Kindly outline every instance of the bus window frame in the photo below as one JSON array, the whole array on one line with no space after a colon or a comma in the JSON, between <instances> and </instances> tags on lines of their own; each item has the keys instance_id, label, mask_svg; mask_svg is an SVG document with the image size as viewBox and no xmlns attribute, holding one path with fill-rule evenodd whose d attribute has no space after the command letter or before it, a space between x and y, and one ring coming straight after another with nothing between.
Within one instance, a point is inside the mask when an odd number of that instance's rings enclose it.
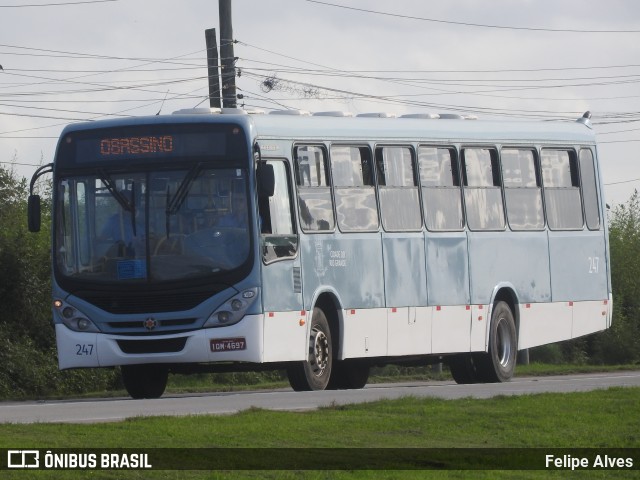
<instances>
[{"instance_id":1,"label":"bus window frame","mask_svg":"<svg viewBox=\"0 0 640 480\"><path fill-rule=\"evenodd\" d=\"M371 144L364 142L355 141L353 142L331 142L328 149L329 153L329 161L335 217L337 229L344 234L376 233L381 231L382 222L380 216L380 212L378 198L375 159L375 151ZM343 189L365 188L369 187L373 188L376 213L377 224L375 229L346 229L341 226L338 211L338 204L336 195L338 190ZM372 185L350 186L336 185L333 169L333 160L332 149L335 147L344 147L362 149L366 149L369 155L371 173L370 171Z\"/></svg>"},{"instance_id":2,"label":"bus window frame","mask_svg":"<svg viewBox=\"0 0 640 480\"><path fill-rule=\"evenodd\" d=\"M460 158L460 149L454 145L448 144L418 144L418 145L416 152L417 170L423 214L423 222L427 231L436 233L443 232L463 232L467 227L466 210L464 198L463 181ZM454 229L435 229L429 228L428 210L425 206L424 189L443 189L452 190L457 189L460 203L460 213L461 227ZM423 185L420 170L420 148L432 148L438 150L446 150L453 153L452 158L450 155L452 169L456 167L457 179L458 185L446 186L448 185L440 186Z\"/></svg>"},{"instance_id":3,"label":"bus window frame","mask_svg":"<svg viewBox=\"0 0 640 480\"><path fill-rule=\"evenodd\" d=\"M375 185L379 223L379 228L381 227L383 231L390 233L402 233L419 232L423 231L424 225L424 214L422 206L422 201L417 151L414 145L406 143L399 144L383 143L373 145L373 168L375 172L373 176ZM415 188L417 191L418 213L420 225L415 228L393 229L386 227L381 198L381 187L393 189L402 189ZM385 177L385 185L381 185L379 171L378 150L382 151L386 148L407 149L410 155L410 160L412 168L413 183L412 187L403 186L387 185Z\"/></svg>"},{"instance_id":4,"label":"bus window frame","mask_svg":"<svg viewBox=\"0 0 640 480\"><path fill-rule=\"evenodd\" d=\"M337 227L337 223L335 203L331 166L329 152L331 147L321 142L297 142L292 144L292 151L291 155L294 177L294 184L295 192L294 192L296 207L298 214L302 219L302 214L300 198L300 189L328 188L331 205L331 216L333 223L332 228L323 230L311 230L304 227L303 222L299 221L300 229L304 234L325 234L334 233ZM315 147L320 149L324 153L326 186L304 186L299 183L300 177L297 155L297 149L300 147Z\"/></svg>"},{"instance_id":5,"label":"bus window frame","mask_svg":"<svg viewBox=\"0 0 640 480\"><path fill-rule=\"evenodd\" d=\"M277 262L295 260L300 254L300 235L297 223L296 210L293 197L295 194L295 190L293 186L292 166L290 160L284 157L262 157L262 161L273 164L278 162L284 165L286 180L287 178L287 191L289 199L289 208L292 234L275 234L271 232L262 232L262 226L260 226L260 255L264 265L270 265ZM294 251L292 255L278 256L274 258L268 258L266 251L266 243L268 238L285 239L286 237L295 238ZM262 198L258 198L258 222L262 224L262 211L260 207L261 202L265 201L265 198L268 203L271 197L266 197ZM278 188L277 181L278 177L276 172L276 193ZM266 207L269 208L269 202Z\"/></svg>"},{"instance_id":6,"label":"bus window frame","mask_svg":"<svg viewBox=\"0 0 640 480\"><path fill-rule=\"evenodd\" d=\"M545 210L545 217L548 230L554 232L560 232L564 231L573 232L584 231L586 223L583 201L582 184L580 176L580 169L578 152L575 146L557 145L543 145L540 149L539 153L540 157L540 167L543 190L543 198ZM577 188L580 198L579 202L581 217L581 223L580 227L570 228L563 226L559 228L552 226L549 220L549 213L547 197L547 190L556 191L564 188L564 189ZM545 181L543 156L545 151L563 152L567 152L569 157L569 165L573 164L576 168L570 172L572 183L571 187L564 187L548 186Z\"/></svg>"},{"instance_id":7,"label":"bus window frame","mask_svg":"<svg viewBox=\"0 0 640 480\"><path fill-rule=\"evenodd\" d=\"M497 144L464 144L459 146L459 163L465 213L466 227L469 232L502 232L509 230L506 210L504 190L504 184L502 176L501 160L499 155L500 149ZM499 189L501 198L502 218L503 223L502 228L475 228L470 221L467 197L467 189L472 189L476 190L480 189L485 190L493 189L495 188ZM466 169L465 150L489 150L491 159L493 186L479 185L468 185L468 177ZM497 173L493 170L497 167ZM499 184L495 185L496 179Z\"/></svg>"},{"instance_id":8,"label":"bus window frame","mask_svg":"<svg viewBox=\"0 0 640 480\"><path fill-rule=\"evenodd\" d=\"M544 231L548 228L546 207L542 172L541 157L541 153L539 148L532 144L529 145L517 144L512 145L508 144L499 147L499 160L500 172L502 179L503 199L505 206L505 215L507 224L510 231L517 232L540 232ZM536 179L536 187L540 191L543 221L541 228L514 228L509 218L509 204L507 198L507 188L517 189L518 187L507 187L504 178L503 150L510 150L529 151L533 153L534 168ZM533 188L535 187L519 187L521 188Z\"/></svg>"},{"instance_id":9,"label":"bus window frame","mask_svg":"<svg viewBox=\"0 0 640 480\"><path fill-rule=\"evenodd\" d=\"M582 146L577 147L578 152L577 159L579 174L579 178L582 202L584 226L590 231L601 231L602 227L602 213L600 210L600 202L601 204L599 186L597 180L598 176L596 170L596 156L592 148L588 146L580 145ZM587 212L587 204L584 186L585 186L583 173L582 154L584 152L588 152L591 158L589 162L593 176L593 192L596 197L591 200L595 200L595 205L598 218L598 224L596 228L592 228L590 224Z\"/></svg>"}]
</instances>

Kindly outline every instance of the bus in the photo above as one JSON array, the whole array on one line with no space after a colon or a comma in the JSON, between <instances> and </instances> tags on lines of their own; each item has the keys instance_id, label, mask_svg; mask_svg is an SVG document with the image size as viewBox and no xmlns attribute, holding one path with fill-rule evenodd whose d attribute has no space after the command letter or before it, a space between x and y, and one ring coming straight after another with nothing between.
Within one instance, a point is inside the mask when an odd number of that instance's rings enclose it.
<instances>
[{"instance_id":1,"label":"bus","mask_svg":"<svg viewBox=\"0 0 640 480\"><path fill-rule=\"evenodd\" d=\"M576 121L486 121L451 115L350 115L340 112L275 111L268 114L234 109L204 109L154 117L97 121L67 126L61 134L53 163L40 168L33 176L29 207L29 229L39 230L41 206L32 186L41 174L53 172L52 253L53 318L60 369L119 367L128 393L134 398L156 398L164 393L169 373L284 369L294 390L363 388L373 366L395 363L418 365L446 363L457 383L504 382L513 377L517 351L602 331L611 325L612 305L608 235L597 146L588 113Z\"/></svg>"}]
</instances>

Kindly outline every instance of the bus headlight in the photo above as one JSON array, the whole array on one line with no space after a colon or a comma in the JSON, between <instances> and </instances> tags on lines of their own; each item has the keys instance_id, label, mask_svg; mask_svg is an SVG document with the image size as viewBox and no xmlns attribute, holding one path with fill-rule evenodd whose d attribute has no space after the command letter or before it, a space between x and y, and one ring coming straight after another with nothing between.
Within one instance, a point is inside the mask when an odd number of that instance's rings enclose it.
<instances>
[{"instance_id":1,"label":"bus headlight","mask_svg":"<svg viewBox=\"0 0 640 480\"><path fill-rule=\"evenodd\" d=\"M222 305L212 314L204 325L204 328L228 326L238 323L245 315L247 311L255 302L258 296L258 288L251 288L243 291L228 300Z\"/></svg>"},{"instance_id":2,"label":"bus headlight","mask_svg":"<svg viewBox=\"0 0 640 480\"><path fill-rule=\"evenodd\" d=\"M74 307L60 300L56 299L54 302L54 308L58 313L63 323L70 329L74 331L86 333L96 333L100 332L96 325L84 314Z\"/></svg>"}]
</instances>

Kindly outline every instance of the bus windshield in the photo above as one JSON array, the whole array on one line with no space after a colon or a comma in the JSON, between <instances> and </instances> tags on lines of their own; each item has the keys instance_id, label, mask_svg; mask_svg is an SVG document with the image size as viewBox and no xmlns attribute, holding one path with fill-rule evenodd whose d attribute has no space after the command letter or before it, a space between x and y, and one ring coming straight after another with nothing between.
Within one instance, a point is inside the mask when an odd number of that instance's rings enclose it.
<instances>
[{"instance_id":1,"label":"bus windshield","mask_svg":"<svg viewBox=\"0 0 640 480\"><path fill-rule=\"evenodd\" d=\"M247 171L239 168L205 168L199 163L177 170L144 171L122 173L99 169L95 174L61 177L57 184L55 251L55 264L58 275L75 280L94 282L156 283L203 278L236 269L248 260L250 248Z\"/></svg>"}]
</instances>

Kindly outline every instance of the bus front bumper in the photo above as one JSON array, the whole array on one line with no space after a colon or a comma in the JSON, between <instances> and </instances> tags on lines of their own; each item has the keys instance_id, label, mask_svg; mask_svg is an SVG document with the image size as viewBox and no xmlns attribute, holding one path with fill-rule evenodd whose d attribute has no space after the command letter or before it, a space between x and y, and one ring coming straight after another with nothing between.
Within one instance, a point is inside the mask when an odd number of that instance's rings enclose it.
<instances>
[{"instance_id":1,"label":"bus front bumper","mask_svg":"<svg viewBox=\"0 0 640 480\"><path fill-rule=\"evenodd\" d=\"M263 315L247 315L238 324L219 328L203 329L171 335L155 335L135 336L113 335L101 333L86 333L73 331L62 324L56 324L56 337L60 369L102 367L137 364L162 363L200 363L223 362L242 362L263 363Z\"/></svg>"}]
</instances>

